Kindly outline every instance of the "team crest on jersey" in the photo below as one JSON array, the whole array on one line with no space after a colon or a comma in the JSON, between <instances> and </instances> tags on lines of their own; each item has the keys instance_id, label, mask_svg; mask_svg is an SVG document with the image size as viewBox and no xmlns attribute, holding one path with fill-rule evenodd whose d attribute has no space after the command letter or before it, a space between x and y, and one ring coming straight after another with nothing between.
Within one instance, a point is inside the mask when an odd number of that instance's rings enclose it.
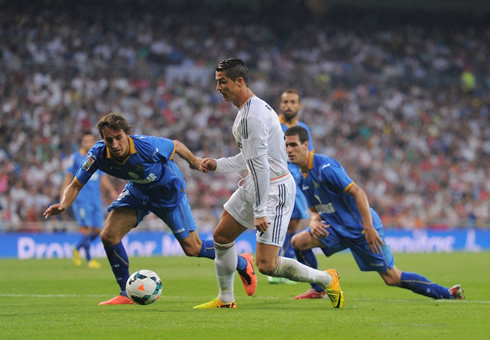
<instances>
[{"instance_id":1,"label":"team crest on jersey","mask_svg":"<svg viewBox=\"0 0 490 340\"><path fill-rule=\"evenodd\" d=\"M313 181L314 186L317 190L320 186L316 181Z\"/></svg>"},{"instance_id":2,"label":"team crest on jersey","mask_svg":"<svg viewBox=\"0 0 490 340\"><path fill-rule=\"evenodd\" d=\"M93 155L91 154L89 154L84 162L82 168L84 169L82 170L88 171L94 162L95 161Z\"/></svg>"},{"instance_id":3,"label":"team crest on jersey","mask_svg":"<svg viewBox=\"0 0 490 340\"><path fill-rule=\"evenodd\" d=\"M242 150L242 143L238 142L237 143L237 144L240 150L241 148Z\"/></svg>"}]
</instances>

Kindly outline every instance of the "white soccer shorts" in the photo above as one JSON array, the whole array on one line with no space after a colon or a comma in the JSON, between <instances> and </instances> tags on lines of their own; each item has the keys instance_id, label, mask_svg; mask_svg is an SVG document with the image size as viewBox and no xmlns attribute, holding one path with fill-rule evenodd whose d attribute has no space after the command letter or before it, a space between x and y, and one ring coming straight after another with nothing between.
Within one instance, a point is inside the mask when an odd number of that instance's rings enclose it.
<instances>
[{"instance_id":1,"label":"white soccer shorts","mask_svg":"<svg viewBox=\"0 0 490 340\"><path fill-rule=\"evenodd\" d=\"M287 231L294 206L296 191L296 185L293 176L289 174L272 180L270 184L270 191L267 203L267 214L270 225L267 231L263 233L257 232L257 242L282 247ZM247 176L244 180L240 181L238 188L224 205L224 209L235 218L238 223L249 229L255 230L254 222L253 207L255 198L254 191L254 185L251 176Z\"/></svg>"}]
</instances>

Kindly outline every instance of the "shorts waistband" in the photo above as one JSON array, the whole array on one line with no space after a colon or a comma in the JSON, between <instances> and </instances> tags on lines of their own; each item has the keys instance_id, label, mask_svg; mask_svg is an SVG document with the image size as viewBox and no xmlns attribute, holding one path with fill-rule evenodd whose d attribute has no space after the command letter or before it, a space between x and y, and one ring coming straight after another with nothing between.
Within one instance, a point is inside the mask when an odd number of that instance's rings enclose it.
<instances>
[{"instance_id":1,"label":"shorts waistband","mask_svg":"<svg viewBox=\"0 0 490 340\"><path fill-rule=\"evenodd\" d=\"M273 183L282 183L288 180L293 177L289 171L288 172L281 176L273 178L271 178L270 182Z\"/></svg>"}]
</instances>

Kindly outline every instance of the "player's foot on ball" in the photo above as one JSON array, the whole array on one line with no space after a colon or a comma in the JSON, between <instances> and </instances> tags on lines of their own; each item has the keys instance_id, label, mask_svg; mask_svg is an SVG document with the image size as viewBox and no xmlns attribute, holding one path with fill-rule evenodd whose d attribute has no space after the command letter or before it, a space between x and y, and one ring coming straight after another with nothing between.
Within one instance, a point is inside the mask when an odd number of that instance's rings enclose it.
<instances>
[{"instance_id":1,"label":"player's foot on ball","mask_svg":"<svg viewBox=\"0 0 490 340\"><path fill-rule=\"evenodd\" d=\"M72 251L73 256L72 258L73 262L76 267L80 267L82 264L82 260L80 259L80 255L78 250L75 248L73 248Z\"/></svg>"},{"instance_id":2,"label":"player's foot on ball","mask_svg":"<svg viewBox=\"0 0 490 340\"><path fill-rule=\"evenodd\" d=\"M242 271L238 271L246 292L248 296L252 296L255 292L257 287L257 278L254 269L254 262L253 257L250 253L245 253L240 256L245 258L247 262L247 267Z\"/></svg>"},{"instance_id":3,"label":"player's foot on ball","mask_svg":"<svg viewBox=\"0 0 490 340\"><path fill-rule=\"evenodd\" d=\"M324 291L317 291L314 289L313 289L308 290L308 291L293 298L294 300L309 299L321 299L325 297L326 292Z\"/></svg>"},{"instance_id":4,"label":"player's foot on ball","mask_svg":"<svg viewBox=\"0 0 490 340\"><path fill-rule=\"evenodd\" d=\"M99 305L116 305L131 304L135 304L131 299L123 295L119 295L107 301L100 302Z\"/></svg>"},{"instance_id":5,"label":"player's foot on ball","mask_svg":"<svg viewBox=\"0 0 490 340\"><path fill-rule=\"evenodd\" d=\"M206 303L195 306L193 309L210 309L227 308L231 308L236 309L236 302L234 301L230 303L223 303L217 298L216 298L211 301Z\"/></svg>"},{"instance_id":6,"label":"player's foot on ball","mask_svg":"<svg viewBox=\"0 0 490 340\"><path fill-rule=\"evenodd\" d=\"M95 259L91 259L87 264L88 268L94 269L98 269L101 268L101 264L97 261Z\"/></svg>"},{"instance_id":7,"label":"player's foot on ball","mask_svg":"<svg viewBox=\"0 0 490 340\"><path fill-rule=\"evenodd\" d=\"M457 284L448 289L450 294L455 298L453 299L465 299L463 287L462 289L461 284Z\"/></svg>"},{"instance_id":8,"label":"player's foot on ball","mask_svg":"<svg viewBox=\"0 0 490 340\"><path fill-rule=\"evenodd\" d=\"M329 298L331 303L334 308L343 308L344 304L344 294L340 286L339 280L339 276L336 270L334 269L329 269L325 271L330 274L333 278L332 282L329 287L326 288L326 293Z\"/></svg>"}]
</instances>

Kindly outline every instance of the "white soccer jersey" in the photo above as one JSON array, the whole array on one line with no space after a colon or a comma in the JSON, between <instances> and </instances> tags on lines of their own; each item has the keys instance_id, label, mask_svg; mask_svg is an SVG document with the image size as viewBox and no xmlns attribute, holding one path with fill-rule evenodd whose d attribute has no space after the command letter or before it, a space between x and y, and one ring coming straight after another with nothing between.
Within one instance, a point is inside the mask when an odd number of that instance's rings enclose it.
<instances>
[{"instance_id":1,"label":"white soccer jersey","mask_svg":"<svg viewBox=\"0 0 490 340\"><path fill-rule=\"evenodd\" d=\"M253 96L240 108L233 125L233 133L238 146L241 152L234 157L222 158L217 160L217 172L224 172L244 170L247 169L254 183L255 195L255 201L253 209L255 218L267 216L266 205L269 192L270 181L282 176L288 174L287 157L285 146L284 136L279 119L275 111L263 100L255 96Z\"/></svg>"}]
</instances>

